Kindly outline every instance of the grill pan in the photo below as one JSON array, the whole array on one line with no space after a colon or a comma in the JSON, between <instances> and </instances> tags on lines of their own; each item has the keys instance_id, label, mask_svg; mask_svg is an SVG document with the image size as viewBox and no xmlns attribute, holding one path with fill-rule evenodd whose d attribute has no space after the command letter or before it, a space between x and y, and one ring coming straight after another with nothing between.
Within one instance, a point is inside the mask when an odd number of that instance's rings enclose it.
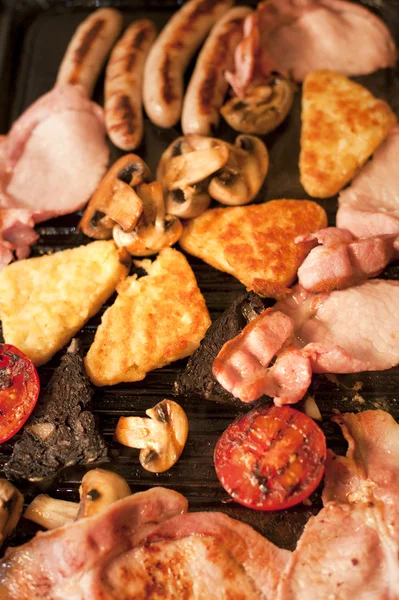
<instances>
[{"instance_id":1,"label":"grill pan","mask_svg":"<svg viewBox=\"0 0 399 600\"><path fill-rule=\"evenodd\" d=\"M144 381L95 389L94 410L109 448L109 462L103 466L113 470L126 478L134 493L158 485L174 489L189 498L190 510L220 511L249 524L278 546L293 549L309 517L321 508L320 489L311 496L311 506L300 505L281 512L259 512L244 508L232 501L219 484L213 466L213 451L217 439L239 413L238 409L193 397L180 401L188 416L190 429L187 443L179 462L165 474L152 474L143 470L138 461L138 451L121 446L112 440L119 416L145 416L145 410L165 398L172 398L173 381L186 364L186 359L148 374ZM91 7L112 6L122 9L126 25L140 17L150 17L160 29L180 3L173 0L122 0L118 2L37 0L3 0L3 10L0 14L0 131L5 134L12 122L33 102L52 87L66 46L79 23L89 14ZM388 371L336 376L315 375L309 392L315 399L323 416L322 426L330 448L340 454L344 453L346 446L338 427L329 421L334 410L359 412L367 409L384 408L399 421L399 367ZM298 164L300 124L300 93L297 93L291 115L275 132L263 137L270 152L270 165L267 179L258 197L259 202L280 198L308 198L299 182ZM232 277L216 270L194 257L187 256L192 267L213 319L217 318L245 288ZM36 227L40 237L32 252L32 257L88 243L89 239L75 231L81 213L76 213L45 222ZM18 484L28 503L41 490L60 499L78 501L78 488L86 467L67 468L56 480L40 485ZM137 153L147 161L154 175L161 152L181 133L180 128L161 130L146 120L144 141ZM399 117L399 69L395 68L355 79L377 96L386 99ZM386 21L399 45L399 1L379 1L363 3L376 12ZM104 310L113 302L114 296L103 308L78 334L85 351L89 348ZM22 519L9 545L21 544L35 532L34 525ZM60 352L50 362L38 369L42 387L47 384L55 367L59 364ZM4 463L8 460L16 437L0 446L0 478ZM319 201L328 213L330 226L334 224L337 198ZM232 142L237 135L223 122L217 135ZM399 279L399 265L390 265L381 277ZM103 77L95 88L94 100L103 104ZM112 162L122 154L112 146ZM303 403L296 406L303 411Z\"/></svg>"}]
</instances>

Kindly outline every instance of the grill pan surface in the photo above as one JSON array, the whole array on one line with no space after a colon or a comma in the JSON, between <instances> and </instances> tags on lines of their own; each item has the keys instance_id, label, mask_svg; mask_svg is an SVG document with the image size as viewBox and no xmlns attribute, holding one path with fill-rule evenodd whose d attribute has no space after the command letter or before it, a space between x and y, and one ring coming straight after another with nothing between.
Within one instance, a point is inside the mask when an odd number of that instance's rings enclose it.
<instances>
[{"instance_id":1,"label":"grill pan surface","mask_svg":"<svg viewBox=\"0 0 399 600\"><path fill-rule=\"evenodd\" d=\"M190 429L187 444L179 461L170 471L157 475L144 471L138 461L138 451L123 447L112 440L119 416L144 416L145 410L165 398L171 398L174 380L187 361L183 360L148 375L144 381L95 390L94 409L109 448L110 461L105 466L126 478L134 493L158 485L176 489L188 498L191 510L218 510L249 524L279 546L292 550L309 517L321 508L320 490L312 494L310 506L300 505L289 510L269 513L248 510L231 501L218 482L213 465L213 450L218 437L239 413L236 408L194 398L180 401L188 416ZM3 134L23 110L52 87L66 46L76 28L94 6L114 6L122 9L126 25L139 17L150 17L160 29L180 3L170 0L97 2L37 0L4 0L0 21L0 127ZM357 412L368 409L383 408L399 420L399 368L388 371L340 376L315 375L309 392L315 399L323 416L322 426L331 449L342 454L345 450L345 443L338 429L329 419L334 410ZM285 198L308 198L299 182L298 162L300 125L300 93L297 93L290 117L276 132L263 137L271 155L269 173L257 201ZM188 257L213 319L217 318L244 289L233 277L217 271L197 258ZM73 247L90 241L75 230L80 217L79 213L45 222L37 227L40 237L32 252L33 256ZM86 470L83 466L65 470L56 480L34 487L32 483L19 485L28 502L42 490L57 498L77 500L80 481ZM399 117L399 69L383 71L356 79L377 96L387 100ZM180 129L161 130L146 120L144 141L138 152L147 162L154 174L161 152L180 134ZM383 18L399 43L399 1L363 2ZM78 334L85 351L89 348L104 310L114 301L112 297L107 304ZM35 530L31 523L22 520L9 544L15 545L27 540ZM39 370L42 387L46 385L60 358L60 353ZM328 213L330 225L334 225L337 199L319 201ZM12 450L12 441L0 445L0 473ZM236 134L222 123L217 136L232 141ZM393 265L384 272L383 278L399 279L399 266ZM94 100L102 104L103 78L96 86ZM112 161L122 154L112 146ZM296 408L304 409L301 402Z\"/></svg>"}]
</instances>

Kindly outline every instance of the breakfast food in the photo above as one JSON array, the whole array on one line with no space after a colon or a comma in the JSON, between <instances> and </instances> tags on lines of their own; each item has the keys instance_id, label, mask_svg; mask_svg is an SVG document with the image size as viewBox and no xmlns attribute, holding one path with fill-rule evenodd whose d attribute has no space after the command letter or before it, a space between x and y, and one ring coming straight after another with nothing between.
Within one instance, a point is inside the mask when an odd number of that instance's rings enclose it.
<instances>
[{"instance_id":1,"label":"breakfast food","mask_svg":"<svg viewBox=\"0 0 399 600\"><path fill-rule=\"evenodd\" d=\"M96 82L108 54L119 35L122 28L122 16L119 11L109 8L102 8L89 15L76 30L68 46L58 73L56 85L61 86L66 84L79 85L84 87L89 97L91 96Z\"/></svg>"},{"instance_id":2,"label":"breakfast food","mask_svg":"<svg viewBox=\"0 0 399 600\"><path fill-rule=\"evenodd\" d=\"M357 238L388 234L399 234L399 205L398 200L399 194L396 167L399 150L399 127L394 127L368 163L363 167L350 186L341 192L339 196L339 206L336 219L338 227L347 229Z\"/></svg>"},{"instance_id":3,"label":"breakfast food","mask_svg":"<svg viewBox=\"0 0 399 600\"><path fill-rule=\"evenodd\" d=\"M324 474L327 452L325 436L319 426L308 416L290 407L263 406L255 409L238 419L226 429L216 444L214 458L216 472L223 487L235 501L245 506L258 510L279 510L288 508L305 500L318 486Z\"/></svg>"},{"instance_id":4,"label":"breakfast food","mask_svg":"<svg viewBox=\"0 0 399 600\"><path fill-rule=\"evenodd\" d=\"M209 34L197 59L195 68L185 94L181 119L184 136L191 133L206 135L212 135L216 131L219 121L219 111L227 91L228 84L224 76L224 71L232 68L235 48L242 39L244 18L252 12L251 8L239 6L231 9L217 21Z\"/></svg>"},{"instance_id":5,"label":"breakfast food","mask_svg":"<svg viewBox=\"0 0 399 600\"><path fill-rule=\"evenodd\" d=\"M8 553L0 568L0 596L7 594L8 600L48 600L56 595L60 598L70 598L78 589L84 597L93 599L113 591L103 587L101 582L105 566L112 563L117 556L126 552L132 547L132 540L139 540L154 529L158 523L187 511L187 501L183 496L174 491L162 488L154 488L145 492L132 495L112 504L106 511L89 518L84 518L64 527L38 535L28 544Z\"/></svg>"},{"instance_id":6,"label":"breakfast food","mask_svg":"<svg viewBox=\"0 0 399 600\"><path fill-rule=\"evenodd\" d=\"M0 314L5 342L16 346L29 357L36 366L45 363L73 337L88 320L92 316L96 313L113 292L121 279L126 276L130 262L124 253L120 253L112 241L98 241L90 244L52 254L20 261L7 266L0 272Z\"/></svg>"},{"instance_id":7,"label":"breakfast food","mask_svg":"<svg viewBox=\"0 0 399 600\"><path fill-rule=\"evenodd\" d=\"M191 354L196 350L210 323L209 314L191 268L183 255L175 249L163 249L153 263L149 260L140 261L139 265L147 271L148 275L138 278L134 275L126 279L118 288L118 297L113 305L104 313L101 324L97 330L94 341L85 359L86 370L93 383L98 386L113 385L120 382L139 381L145 378L148 371L161 367Z\"/></svg>"},{"instance_id":8,"label":"breakfast food","mask_svg":"<svg viewBox=\"0 0 399 600\"><path fill-rule=\"evenodd\" d=\"M299 3L295 0L273 0L259 3L255 13L247 17L244 27L245 35L235 54L235 73L226 73L228 80L238 95L243 96L250 85L266 78L273 72L291 73L295 80L300 82L312 71L320 69L330 69L349 76L368 74L382 68L393 66L396 60L396 47L388 28L377 16L360 4L343 0L304 0Z\"/></svg>"},{"instance_id":9,"label":"breakfast food","mask_svg":"<svg viewBox=\"0 0 399 600\"><path fill-rule=\"evenodd\" d=\"M309 520L284 573L277 596L279 600L317 600L334 596L340 600L379 598L395 598L399 589L398 540L398 454L397 443L399 427L391 415L381 410L369 410L358 414L347 413L335 416L333 420L340 425L348 444L346 457L329 452L322 498L324 507L317 515Z\"/></svg>"},{"instance_id":10,"label":"breakfast food","mask_svg":"<svg viewBox=\"0 0 399 600\"><path fill-rule=\"evenodd\" d=\"M292 200L276 200L262 204L239 207L210 209L195 219L185 223L183 234L179 242L184 250L201 258L216 268L234 275L250 290L264 296L275 297L284 294L295 279L297 270L305 255L302 247L294 244L296 236L315 231L326 226L326 214L320 206L310 201Z\"/></svg>"},{"instance_id":11,"label":"breakfast food","mask_svg":"<svg viewBox=\"0 0 399 600\"><path fill-rule=\"evenodd\" d=\"M399 288L399 282L374 279L350 288L326 293L314 294L307 292L299 284L292 288L292 294L265 311L250 322L239 335L224 344L213 363L213 374L221 385L235 397L246 403L255 401L264 394L274 398L274 402L279 406L297 402L303 398L311 382L312 373L350 373L388 369L399 364L399 333L397 323ZM359 321L359 310L363 317ZM277 357L271 367L270 362Z\"/></svg>"},{"instance_id":12,"label":"breakfast food","mask_svg":"<svg viewBox=\"0 0 399 600\"><path fill-rule=\"evenodd\" d=\"M82 358L77 340L73 340L65 355L61 359L61 363L56 369L28 424L24 429L21 437L14 446L11 458L3 467L9 479L25 479L31 481L38 481L54 477L65 467L77 464L88 464L95 461L105 460L107 456L107 448L103 439L98 430L94 416L91 411L93 391L85 373Z\"/></svg>"},{"instance_id":13,"label":"breakfast food","mask_svg":"<svg viewBox=\"0 0 399 600\"><path fill-rule=\"evenodd\" d=\"M17 525L21 515L23 507L24 499L22 495L16 487L8 481L4 479L0 479L0 548L1 548L5 540L13 531Z\"/></svg>"},{"instance_id":14,"label":"breakfast food","mask_svg":"<svg viewBox=\"0 0 399 600\"><path fill-rule=\"evenodd\" d=\"M169 213L184 218L195 218L209 207L211 197L225 205L245 205L256 197L262 187L268 170L269 162L268 152L264 143L256 136L241 135L236 138L234 145L219 139L195 134L177 138L162 154L157 171L157 179L161 181L166 199L166 208Z\"/></svg>"},{"instance_id":15,"label":"breakfast food","mask_svg":"<svg viewBox=\"0 0 399 600\"><path fill-rule=\"evenodd\" d=\"M388 105L384 101L376 99L367 89L350 80L343 75L329 71L316 71L309 74L304 81L302 100L302 116L301 149L299 163L301 184L310 196L323 198L333 196L349 181L383 141L396 122L396 116Z\"/></svg>"},{"instance_id":16,"label":"breakfast food","mask_svg":"<svg viewBox=\"0 0 399 600\"><path fill-rule=\"evenodd\" d=\"M158 473L168 470L177 462L184 448L188 433L188 419L182 407L174 401L165 399L152 408L145 410L149 418L133 417L120 417L115 432L115 439L120 443L127 446L140 449L139 463L148 471Z\"/></svg>"},{"instance_id":17,"label":"breakfast food","mask_svg":"<svg viewBox=\"0 0 399 600\"><path fill-rule=\"evenodd\" d=\"M396 443L399 426L389 414L379 409L356 414L338 414L332 419L340 425L348 444L346 457L328 452L322 510L310 518L293 552L278 548L247 525L218 512L187 513L187 502L183 496L171 490L155 488L123 498L91 517L82 518L57 530L39 534L28 544L8 550L0 566L0 594L10 600L43 600L72 598L145 599L154 595L172 597L181 592L187 598L204 598L216 600L222 597L244 597L249 599L304 600L334 597L338 600L381 598L394 598L398 587L398 452ZM296 449L301 438L304 444L300 451L314 452L315 472L319 471L316 456L320 457L322 471L326 452L317 426L298 412L292 426L276 421L290 436L290 444ZM259 433L258 425L267 425L261 410L254 413L256 429L247 435ZM284 456L290 450L277 442ZM299 464L300 471L304 471L304 464ZM255 440L262 444L262 436ZM293 453L292 465L297 458Z\"/></svg>"},{"instance_id":18,"label":"breakfast food","mask_svg":"<svg viewBox=\"0 0 399 600\"><path fill-rule=\"evenodd\" d=\"M150 51L145 65L144 74L143 100L146 113L153 123L161 127L173 127L179 120L182 108L183 94L183 74L192 57L212 26L233 4L233 0L189 0L173 15L156 40Z\"/></svg>"},{"instance_id":19,"label":"breakfast food","mask_svg":"<svg viewBox=\"0 0 399 600\"><path fill-rule=\"evenodd\" d=\"M0 170L0 191L2 202L0 213L1 239L0 243L1 267L11 261L14 249L18 258L26 258L30 251L30 244L35 242L38 236L33 229L34 223L56 216L70 213L82 207L96 188L106 169L109 153L105 140L105 132L101 107L89 101L83 88L69 85L57 88L41 97L14 123L1 147Z\"/></svg>"},{"instance_id":20,"label":"breakfast food","mask_svg":"<svg viewBox=\"0 0 399 600\"><path fill-rule=\"evenodd\" d=\"M0 344L0 443L4 442L11 438L23 425L29 417L35 406L39 395L40 385L40 381L37 372L30 359L14 346L6 344Z\"/></svg>"},{"instance_id":21,"label":"breakfast food","mask_svg":"<svg viewBox=\"0 0 399 600\"><path fill-rule=\"evenodd\" d=\"M298 283L307 291L316 292L328 292L349 287L370 278L378 276L391 261L399 258L399 234L377 236L356 240L348 230L332 227L296 239L297 244L304 242L312 249L298 270Z\"/></svg>"},{"instance_id":22,"label":"breakfast food","mask_svg":"<svg viewBox=\"0 0 399 600\"><path fill-rule=\"evenodd\" d=\"M105 83L105 122L108 134L111 140L118 148L127 151L137 148L141 142L143 133L142 96L142 84L144 65L150 47L154 40L156 33L154 24L149 19L140 19L131 24L114 48L107 65Z\"/></svg>"},{"instance_id":23,"label":"breakfast food","mask_svg":"<svg viewBox=\"0 0 399 600\"><path fill-rule=\"evenodd\" d=\"M213 321L199 347L189 359L186 368L178 375L174 385L174 390L177 395L187 397L202 397L208 400L220 402L234 402L233 396L219 384L212 373L212 368L214 359L225 343L239 334L249 322L264 311L265 307L264 301L255 293L251 292L240 296L223 313L219 318Z\"/></svg>"},{"instance_id":24,"label":"breakfast food","mask_svg":"<svg viewBox=\"0 0 399 600\"><path fill-rule=\"evenodd\" d=\"M277 75L272 75L259 85L254 85L247 89L245 96L234 96L226 102L220 111L222 115L229 125L237 131L249 134L265 135L278 127L286 118L291 108L296 90L296 86L290 79Z\"/></svg>"}]
</instances>

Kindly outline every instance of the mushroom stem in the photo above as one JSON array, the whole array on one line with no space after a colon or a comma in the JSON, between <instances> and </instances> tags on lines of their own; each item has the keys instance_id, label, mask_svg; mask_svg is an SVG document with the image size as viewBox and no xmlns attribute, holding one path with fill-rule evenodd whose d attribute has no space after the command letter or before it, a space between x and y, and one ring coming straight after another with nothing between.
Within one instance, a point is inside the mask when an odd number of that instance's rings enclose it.
<instances>
[{"instance_id":1,"label":"mushroom stem","mask_svg":"<svg viewBox=\"0 0 399 600\"><path fill-rule=\"evenodd\" d=\"M16 487L8 481L4 479L0 479L0 546L15 528L21 516L24 500L22 495Z\"/></svg>"},{"instance_id":2,"label":"mushroom stem","mask_svg":"<svg viewBox=\"0 0 399 600\"><path fill-rule=\"evenodd\" d=\"M24 514L24 517L40 525L49 530L60 527L72 522L76 519L79 507L78 503L55 499L45 494L40 494L34 498L34 499L27 508Z\"/></svg>"}]
</instances>

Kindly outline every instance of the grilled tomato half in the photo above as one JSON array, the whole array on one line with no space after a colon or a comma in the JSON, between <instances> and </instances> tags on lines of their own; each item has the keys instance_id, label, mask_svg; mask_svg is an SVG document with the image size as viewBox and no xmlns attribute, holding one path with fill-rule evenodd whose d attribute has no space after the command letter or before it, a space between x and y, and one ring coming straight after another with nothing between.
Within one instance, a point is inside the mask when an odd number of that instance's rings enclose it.
<instances>
[{"instance_id":1,"label":"grilled tomato half","mask_svg":"<svg viewBox=\"0 0 399 600\"><path fill-rule=\"evenodd\" d=\"M285 509L303 501L311 494L321 481L325 468L327 450L325 436L319 426L308 416L288 406L271 406L257 408L238 419L223 433L216 446L214 457L216 472L221 484L235 501L250 508L260 510L274 510Z\"/></svg>"},{"instance_id":2,"label":"grilled tomato half","mask_svg":"<svg viewBox=\"0 0 399 600\"><path fill-rule=\"evenodd\" d=\"M23 425L31 414L39 396L40 384L37 372L31 360L23 353L18 349L12 345L6 344L0 344L0 443L4 442L11 438Z\"/></svg>"}]
</instances>

